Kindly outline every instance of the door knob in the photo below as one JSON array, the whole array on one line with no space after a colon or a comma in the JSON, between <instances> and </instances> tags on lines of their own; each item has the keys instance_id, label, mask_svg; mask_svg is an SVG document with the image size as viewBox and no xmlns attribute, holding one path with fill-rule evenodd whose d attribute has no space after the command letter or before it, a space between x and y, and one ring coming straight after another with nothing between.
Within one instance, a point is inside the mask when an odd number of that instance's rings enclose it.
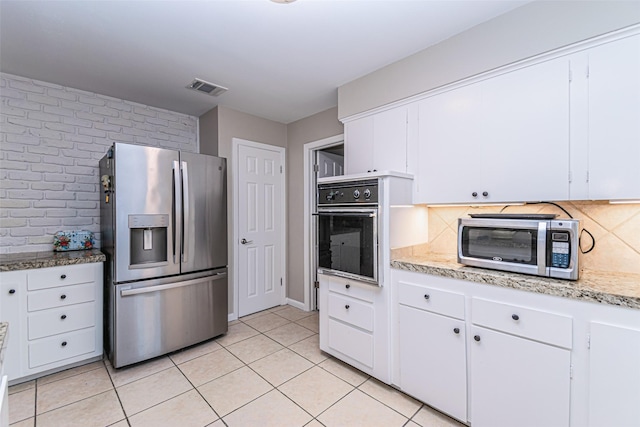
<instances>
[{"instance_id":1,"label":"door knob","mask_svg":"<svg viewBox=\"0 0 640 427\"><path fill-rule=\"evenodd\" d=\"M254 242L250 240L249 241L244 238L241 239L241 244L250 244Z\"/></svg>"}]
</instances>

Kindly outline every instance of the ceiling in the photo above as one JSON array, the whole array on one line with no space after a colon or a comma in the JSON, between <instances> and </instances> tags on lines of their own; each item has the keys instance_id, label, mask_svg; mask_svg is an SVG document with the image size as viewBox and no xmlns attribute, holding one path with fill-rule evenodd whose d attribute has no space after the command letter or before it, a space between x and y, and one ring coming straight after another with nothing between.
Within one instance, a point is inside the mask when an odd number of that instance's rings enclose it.
<instances>
[{"instance_id":1,"label":"ceiling","mask_svg":"<svg viewBox=\"0 0 640 427\"><path fill-rule=\"evenodd\" d=\"M436 0L301 0L288 4L278 4L268 0L147 1L72 1L17 1L1 0L0 5L0 71L197 116L219 105L287 124L337 105L337 87L524 4L529 1ZM229 88L227 92L215 97L185 89L195 77Z\"/></svg>"}]
</instances>

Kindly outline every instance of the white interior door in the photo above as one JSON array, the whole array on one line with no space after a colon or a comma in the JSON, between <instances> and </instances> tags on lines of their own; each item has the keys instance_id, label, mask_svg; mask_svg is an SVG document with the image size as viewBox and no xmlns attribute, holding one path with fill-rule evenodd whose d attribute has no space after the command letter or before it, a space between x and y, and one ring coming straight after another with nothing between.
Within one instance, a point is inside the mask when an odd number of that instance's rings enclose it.
<instances>
[{"instance_id":1,"label":"white interior door","mask_svg":"<svg viewBox=\"0 0 640 427\"><path fill-rule=\"evenodd\" d=\"M344 174L344 156L338 154L327 152L322 151L318 151L318 174L317 178L323 178L327 177L340 176Z\"/></svg>"},{"instance_id":2,"label":"white interior door","mask_svg":"<svg viewBox=\"0 0 640 427\"><path fill-rule=\"evenodd\" d=\"M282 167L284 152L276 147L272 149L258 147L254 145L239 144L238 149L237 169L238 173L238 243L238 278L239 304L238 313L240 317L279 305L283 302L283 252L284 238L283 219L284 185Z\"/></svg>"}]
</instances>

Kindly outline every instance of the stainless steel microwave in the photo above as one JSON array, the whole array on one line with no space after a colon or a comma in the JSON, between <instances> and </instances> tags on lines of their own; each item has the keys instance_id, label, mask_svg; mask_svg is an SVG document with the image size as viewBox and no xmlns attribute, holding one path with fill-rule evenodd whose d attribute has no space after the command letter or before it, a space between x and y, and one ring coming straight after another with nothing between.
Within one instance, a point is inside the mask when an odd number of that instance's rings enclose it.
<instances>
[{"instance_id":1,"label":"stainless steel microwave","mask_svg":"<svg viewBox=\"0 0 640 427\"><path fill-rule=\"evenodd\" d=\"M542 276L562 279L575 280L579 278L578 254L579 246L579 220L552 219L555 215L475 215L471 218L459 218L458 223L458 251L457 258L459 263L472 266Z\"/></svg>"}]
</instances>

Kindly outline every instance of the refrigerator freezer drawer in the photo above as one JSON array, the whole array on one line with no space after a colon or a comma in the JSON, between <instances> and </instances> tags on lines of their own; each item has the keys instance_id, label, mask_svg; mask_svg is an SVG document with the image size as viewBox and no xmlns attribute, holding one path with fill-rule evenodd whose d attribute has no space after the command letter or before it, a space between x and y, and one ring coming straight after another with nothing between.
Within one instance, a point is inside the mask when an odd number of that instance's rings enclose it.
<instances>
[{"instance_id":1,"label":"refrigerator freezer drawer","mask_svg":"<svg viewBox=\"0 0 640 427\"><path fill-rule=\"evenodd\" d=\"M228 329L227 298L228 281L226 272L184 281L148 286L143 282L112 286L115 315L111 339L112 363L117 368L171 352L226 333Z\"/></svg>"}]
</instances>

